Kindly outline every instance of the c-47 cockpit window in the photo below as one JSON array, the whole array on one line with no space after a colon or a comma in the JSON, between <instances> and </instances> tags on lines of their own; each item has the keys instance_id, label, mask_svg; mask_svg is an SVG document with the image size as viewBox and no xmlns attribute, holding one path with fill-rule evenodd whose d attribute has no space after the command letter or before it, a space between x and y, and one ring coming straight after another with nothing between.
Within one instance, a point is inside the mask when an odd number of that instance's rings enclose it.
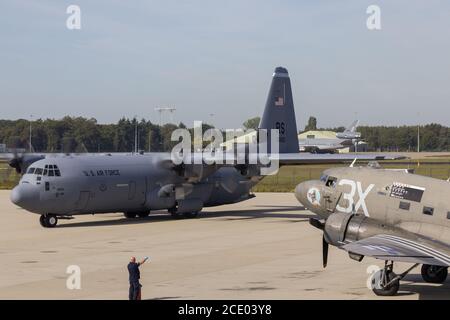
<instances>
[{"instance_id":1,"label":"c-47 cockpit window","mask_svg":"<svg viewBox=\"0 0 450 320\"><path fill-rule=\"evenodd\" d=\"M36 168L32 167L28 169L27 174L34 174Z\"/></svg>"},{"instance_id":2,"label":"c-47 cockpit window","mask_svg":"<svg viewBox=\"0 0 450 320\"><path fill-rule=\"evenodd\" d=\"M326 186L330 187L334 187L336 186L337 178L329 176L326 182Z\"/></svg>"},{"instance_id":3,"label":"c-47 cockpit window","mask_svg":"<svg viewBox=\"0 0 450 320\"><path fill-rule=\"evenodd\" d=\"M320 178L320 181L325 182L327 181L328 175L324 174L322 174Z\"/></svg>"},{"instance_id":4,"label":"c-47 cockpit window","mask_svg":"<svg viewBox=\"0 0 450 320\"><path fill-rule=\"evenodd\" d=\"M43 169L41 168L36 168L36 169L34 173L34 174L38 175L42 175Z\"/></svg>"}]
</instances>

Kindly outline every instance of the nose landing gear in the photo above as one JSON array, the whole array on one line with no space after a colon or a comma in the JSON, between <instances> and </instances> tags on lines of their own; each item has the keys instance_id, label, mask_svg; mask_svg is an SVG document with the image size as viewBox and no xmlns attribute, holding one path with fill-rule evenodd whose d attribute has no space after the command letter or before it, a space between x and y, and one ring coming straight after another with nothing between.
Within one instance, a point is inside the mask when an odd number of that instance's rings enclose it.
<instances>
[{"instance_id":1,"label":"nose landing gear","mask_svg":"<svg viewBox=\"0 0 450 320\"><path fill-rule=\"evenodd\" d=\"M56 215L52 214L44 214L40 216L40 225L46 228L52 228L56 226L58 221L58 219Z\"/></svg>"}]
</instances>

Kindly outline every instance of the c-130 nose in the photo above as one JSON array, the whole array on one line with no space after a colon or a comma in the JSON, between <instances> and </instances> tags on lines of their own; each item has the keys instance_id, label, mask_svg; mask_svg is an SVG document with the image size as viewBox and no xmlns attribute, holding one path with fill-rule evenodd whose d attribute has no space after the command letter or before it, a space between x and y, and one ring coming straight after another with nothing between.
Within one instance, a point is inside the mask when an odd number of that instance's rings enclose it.
<instances>
[{"instance_id":1,"label":"c-130 nose","mask_svg":"<svg viewBox=\"0 0 450 320\"><path fill-rule=\"evenodd\" d=\"M21 183L15 187L12 191L10 195L10 200L15 204L25 209L31 209L36 206L39 199L39 194L36 186L24 183Z\"/></svg>"}]
</instances>

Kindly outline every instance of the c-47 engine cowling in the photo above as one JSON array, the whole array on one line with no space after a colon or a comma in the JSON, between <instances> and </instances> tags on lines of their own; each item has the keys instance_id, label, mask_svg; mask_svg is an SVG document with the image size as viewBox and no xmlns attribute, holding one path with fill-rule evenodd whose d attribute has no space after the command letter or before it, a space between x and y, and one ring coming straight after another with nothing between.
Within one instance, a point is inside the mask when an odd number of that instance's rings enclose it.
<instances>
[{"instance_id":1,"label":"c-47 engine cowling","mask_svg":"<svg viewBox=\"0 0 450 320\"><path fill-rule=\"evenodd\" d=\"M324 232L325 240L330 244L338 247L343 245L348 242L353 242L372 236L379 234L395 234L399 232L398 228L386 225L381 222L361 214L343 213L333 213L326 220L324 228Z\"/></svg>"}]
</instances>

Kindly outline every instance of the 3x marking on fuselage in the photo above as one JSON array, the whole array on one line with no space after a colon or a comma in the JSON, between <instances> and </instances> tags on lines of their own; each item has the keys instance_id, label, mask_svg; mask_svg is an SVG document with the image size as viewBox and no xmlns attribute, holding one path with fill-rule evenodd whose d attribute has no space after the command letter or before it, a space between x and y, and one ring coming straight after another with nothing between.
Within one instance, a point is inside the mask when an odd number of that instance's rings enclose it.
<instances>
[{"instance_id":1,"label":"3x marking on fuselage","mask_svg":"<svg viewBox=\"0 0 450 320\"><path fill-rule=\"evenodd\" d=\"M360 181L347 178L339 179L336 178L328 187L335 188L340 185L341 197L343 201L338 201L335 209L340 212L347 213L358 212L362 211L365 216L369 217L370 213L367 205L366 200L369 195L375 189L375 184L371 183L364 188L362 182ZM392 184L385 187L385 191L387 191L390 197L405 200L420 202L426 189L425 187L417 186L399 182L393 182ZM320 206L321 193L318 188L312 187L308 190L307 197L308 201L314 206Z\"/></svg>"}]
</instances>

